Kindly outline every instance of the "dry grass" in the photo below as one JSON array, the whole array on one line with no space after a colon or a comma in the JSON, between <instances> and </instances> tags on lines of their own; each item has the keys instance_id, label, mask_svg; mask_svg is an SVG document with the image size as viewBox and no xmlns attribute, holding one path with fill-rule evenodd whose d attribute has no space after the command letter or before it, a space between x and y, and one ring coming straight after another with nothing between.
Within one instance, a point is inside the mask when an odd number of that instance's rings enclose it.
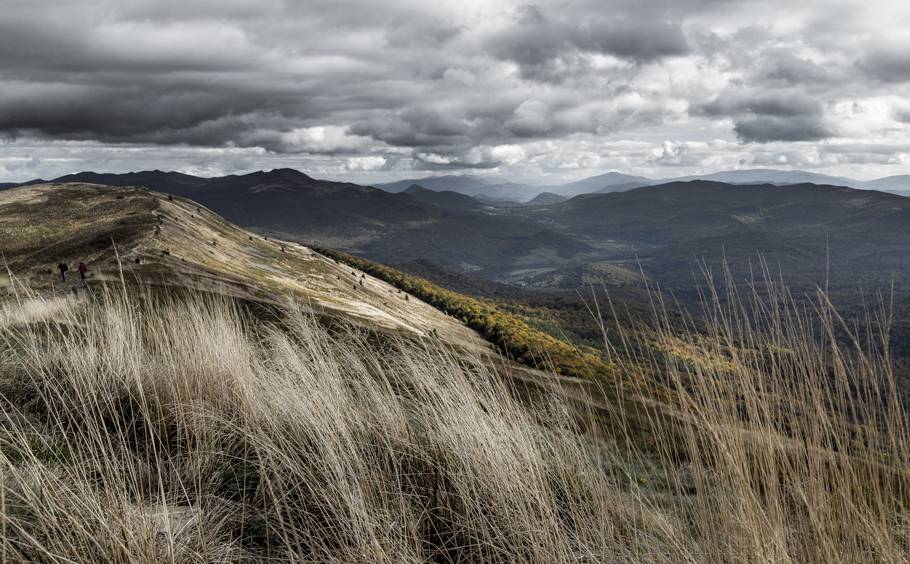
<instances>
[{"instance_id":1,"label":"dry grass","mask_svg":"<svg viewBox=\"0 0 910 564\"><path fill-rule=\"evenodd\" d=\"M524 407L482 359L455 357L435 340L419 343L348 330L326 330L289 302L278 322L257 321L228 300L208 297L138 299L125 292L108 292L79 304L8 305L2 316L2 388L7 416L0 460L2 561L85 562L903 562L907 560L907 418L888 382L888 357L840 350L823 336L813 339L807 317L795 314L782 290L767 300L748 300L749 310L716 310L713 340L718 350L726 348L730 362L667 366L667 376L683 397L674 419L655 406L650 447L620 446L594 424L581 431L557 388L543 405ZM837 317L824 307L819 318L832 327ZM21 308L49 312L43 320Z\"/></svg>"}]
</instances>

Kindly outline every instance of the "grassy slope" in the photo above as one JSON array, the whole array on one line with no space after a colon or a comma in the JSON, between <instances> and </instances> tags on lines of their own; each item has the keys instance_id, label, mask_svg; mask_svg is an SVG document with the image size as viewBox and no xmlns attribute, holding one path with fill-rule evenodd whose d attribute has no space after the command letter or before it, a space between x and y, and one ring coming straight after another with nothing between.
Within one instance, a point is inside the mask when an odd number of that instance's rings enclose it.
<instances>
[{"instance_id":1,"label":"grassy slope","mask_svg":"<svg viewBox=\"0 0 910 564\"><path fill-rule=\"evenodd\" d=\"M381 281L343 267L299 245L262 238L242 230L194 202L134 187L111 187L81 184L34 186L0 192L0 245L12 275L31 288L45 293L83 291L75 273L79 260L87 262L90 288L99 283L120 281L121 271L126 281L150 286L202 290L260 302L280 304L288 297L306 301L317 313L334 316L384 330L425 337L432 331L448 342L469 349L486 347L482 340L462 324L418 300L407 301L390 286ZM71 268L68 285L60 285L56 264L65 260Z\"/></svg>"},{"instance_id":2,"label":"grassy slope","mask_svg":"<svg viewBox=\"0 0 910 564\"><path fill-rule=\"evenodd\" d=\"M631 562L904 562L910 555L906 513L910 498L910 436L904 411L891 395L855 394L853 388L887 390L887 364L878 357L852 358L798 332L804 322L787 308L753 313L776 317L774 335L735 332L739 319L720 313L705 339L691 335L688 342L730 352L725 362L666 367L669 380L696 379L699 383L683 401L674 427L661 417L649 419L649 436L623 445L608 438L629 432L622 413L611 430L573 416L573 402L555 389L528 406L517 403L498 375L429 341L424 347L405 340L377 341L362 331L328 331L297 303L279 311L274 323L249 318L230 300L212 294L150 298L138 308L133 294L99 292L94 300L66 297L26 300L0 308L0 390L4 421L0 434L0 556L4 561L133 562ZM735 337L762 356L749 356L727 346ZM678 337L666 332L659 335L669 347ZM836 319L824 310L826 324Z\"/></svg>"},{"instance_id":3,"label":"grassy slope","mask_svg":"<svg viewBox=\"0 0 910 564\"><path fill-rule=\"evenodd\" d=\"M616 381L619 371L614 364L594 353L590 347L574 347L529 325L516 317L505 314L492 304L463 296L386 266L330 249L318 247L312 247L316 252L385 280L400 289L416 296L448 314L460 319L491 342L501 347L508 357L529 366L581 378L598 378L610 382Z\"/></svg>"},{"instance_id":4,"label":"grassy slope","mask_svg":"<svg viewBox=\"0 0 910 564\"><path fill-rule=\"evenodd\" d=\"M114 242L127 248L143 244L153 236L157 221L154 212L156 205L144 189L99 187L87 188L83 185L58 185L52 188L36 186L5 191L0 195L0 244L9 268L19 275L32 277L36 282L48 280L37 275L52 273L57 276L56 266L61 260L67 261L74 272L79 259L91 263L109 255Z\"/></svg>"},{"instance_id":5,"label":"grassy slope","mask_svg":"<svg viewBox=\"0 0 910 564\"><path fill-rule=\"evenodd\" d=\"M339 262L364 271L422 299L445 313L461 320L499 348L508 358L530 367L595 382L598 387L588 390L588 394L613 407L619 404L634 413L633 420L641 415L641 402L636 391L643 388L663 401L676 402L675 384L665 377L667 364L716 363L716 352L686 341L682 336L689 333L703 332L703 324L672 311L656 315L653 310L631 303L620 303L617 308L606 301L601 312L598 305L573 297L541 297L523 300L495 300L470 298L386 266L330 249L311 247L316 251Z\"/></svg>"},{"instance_id":6,"label":"grassy slope","mask_svg":"<svg viewBox=\"0 0 910 564\"><path fill-rule=\"evenodd\" d=\"M375 331L420 339L437 338L472 358L481 355L515 382L525 396L536 396L551 383L534 368L546 366L540 351L558 350L558 358L569 359L575 375L588 376L593 372L582 364L573 347L535 330L550 345L543 348L535 338L512 357L526 360L525 366L495 355L489 344L459 317L454 317L363 270L338 263L302 246L248 233L192 201L133 187L68 184L31 187L0 192L0 215L7 230L3 242L14 279L47 297L72 293L79 296L98 290L99 284L118 284L122 281L156 291L204 291L261 304L284 305L288 299L299 300L330 323L356 323ZM581 382L565 378L560 385L571 395L581 397L596 395L598 416L609 417L616 400ZM79 260L85 260L90 270L86 289L72 271L67 285L60 284L55 265L61 260L67 261L73 271ZM47 232L43 239L16 239L14 234L32 222ZM501 332L512 335L515 319L500 315ZM597 358L592 358L595 373L609 374ZM131 238L121 237L123 226L132 226ZM11 291L18 287L7 280L0 283ZM0 305L15 298L0 298ZM45 213L53 221L42 222Z\"/></svg>"}]
</instances>

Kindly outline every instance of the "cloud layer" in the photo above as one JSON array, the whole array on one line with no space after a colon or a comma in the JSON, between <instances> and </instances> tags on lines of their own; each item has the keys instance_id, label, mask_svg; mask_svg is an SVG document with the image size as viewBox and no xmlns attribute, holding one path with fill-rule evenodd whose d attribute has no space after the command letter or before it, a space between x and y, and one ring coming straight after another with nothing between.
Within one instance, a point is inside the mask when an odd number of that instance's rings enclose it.
<instances>
[{"instance_id":1,"label":"cloud layer","mask_svg":"<svg viewBox=\"0 0 910 564\"><path fill-rule=\"evenodd\" d=\"M484 171L532 181L570 180L614 170L657 177L756 166L813 168L823 172L868 177L910 173L910 44L905 37L910 11L903 3L811 2L796 10L792 2L699 0L587 1L525 3L468 1L447 8L416 1L315 0L304 3L244 0L48 2L9 0L0 23L0 182L88 169L120 171L159 167L214 174L289 165L323 176L383 180L423 171Z\"/></svg>"}]
</instances>

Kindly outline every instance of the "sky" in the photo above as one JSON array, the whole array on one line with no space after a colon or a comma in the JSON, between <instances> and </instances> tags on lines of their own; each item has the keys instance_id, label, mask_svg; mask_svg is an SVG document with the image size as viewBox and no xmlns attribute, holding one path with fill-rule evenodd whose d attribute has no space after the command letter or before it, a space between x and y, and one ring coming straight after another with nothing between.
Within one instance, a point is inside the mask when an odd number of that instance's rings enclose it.
<instances>
[{"instance_id":1,"label":"sky","mask_svg":"<svg viewBox=\"0 0 910 564\"><path fill-rule=\"evenodd\" d=\"M798 169L865 180L910 172L910 3L886 0L760 0L578 0L531 2L465 0L449 3L409 0L122 0L112 1L4 0L0 25L0 183L49 178L78 171L119 172L159 169L211 176L290 167L320 178L372 183L445 174L471 174L539 184L570 182L611 171L660 178L751 168Z\"/></svg>"}]
</instances>

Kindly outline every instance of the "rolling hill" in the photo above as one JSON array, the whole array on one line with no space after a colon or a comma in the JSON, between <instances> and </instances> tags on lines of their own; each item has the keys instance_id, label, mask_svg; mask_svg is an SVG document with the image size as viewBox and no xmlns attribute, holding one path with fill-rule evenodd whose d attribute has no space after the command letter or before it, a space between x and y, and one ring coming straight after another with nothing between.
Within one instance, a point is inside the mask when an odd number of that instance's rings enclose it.
<instances>
[{"instance_id":1,"label":"rolling hill","mask_svg":"<svg viewBox=\"0 0 910 564\"><path fill-rule=\"evenodd\" d=\"M561 195L548 192L542 192L524 204L528 206L547 205L564 202L567 198Z\"/></svg>"},{"instance_id":2,"label":"rolling hill","mask_svg":"<svg viewBox=\"0 0 910 564\"><path fill-rule=\"evenodd\" d=\"M318 315L342 318L369 326L410 335L425 335L434 329L445 338L469 348L486 346L472 331L416 299L407 300L388 284L341 266L300 245L263 238L243 230L192 201L136 187L115 187L75 183L38 185L0 192L0 243L9 271L25 286L48 295L84 292L101 282L118 283L121 279L151 287L205 291L256 302L280 304L289 296L308 303ZM61 285L56 267L62 260L72 267L68 281ZM74 270L80 260L88 266L88 286L83 286ZM6 281L4 294L15 292L18 286Z\"/></svg>"},{"instance_id":3,"label":"rolling hill","mask_svg":"<svg viewBox=\"0 0 910 564\"><path fill-rule=\"evenodd\" d=\"M596 176L556 187L551 191L570 196L576 196L580 194L599 192L603 190L612 191L621 191L644 185L648 185L656 182L645 177L622 174L617 172L611 172L605 174Z\"/></svg>"},{"instance_id":4,"label":"rolling hill","mask_svg":"<svg viewBox=\"0 0 910 564\"><path fill-rule=\"evenodd\" d=\"M445 209L461 211L479 211L491 208L489 204L464 194L453 191L437 191L429 190L417 184L413 184L401 193L409 195L421 201L433 204Z\"/></svg>"},{"instance_id":5,"label":"rolling hill","mask_svg":"<svg viewBox=\"0 0 910 564\"><path fill-rule=\"evenodd\" d=\"M734 184L762 184L785 185L813 183L823 185L858 187L863 183L849 178L795 170L759 169L748 169L742 170L726 171L702 175L694 175L661 181L662 184L671 181L683 182L695 180L701 180Z\"/></svg>"},{"instance_id":6,"label":"rolling hill","mask_svg":"<svg viewBox=\"0 0 910 564\"><path fill-rule=\"evenodd\" d=\"M520 183L516 183L494 178L485 178L469 175L446 175L415 179L405 179L389 183L377 183L372 185L387 192L396 193L404 191L412 185L416 184L429 190L439 192L450 191L472 196L484 194L488 197L510 199L521 201L528 200L541 189Z\"/></svg>"},{"instance_id":7,"label":"rolling hill","mask_svg":"<svg viewBox=\"0 0 910 564\"><path fill-rule=\"evenodd\" d=\"M741 293L764 287L766 281L787 285L803 301L821 288L828 288L828 297L847 317L864 318L867 295L893 296L897 305L910 289L910 254L906 253L910 235L910 199L896 194L816 184L776 185L737 185L699 180L643 187L620 193L580 195L568 201L532 209L515 208L507 210L512 220L549 228L599 249L605 262L637 272L642 271L651 284L673 294L674 306L690 312L701 312L702 289L708 279L722 283L725 269ZM910 364L910 312L895 305L892 338L902 352L901 366ZM573 278L554 268L527 272L520 281L534 287L551 288ZM611 295L638 301L634 292L613 285ZM910 380L910 371L902 369L902 380ZM568 273L579 272L579 265L569 265Z\"/></svg>"},{"instance_id":8,"label":"rolling hill","mask_svg":"<svg viewBox=\"0 0 910 564\"><path fill-rule=\"evenodd\" d=\"M844 260L898 248L904 244L910 234L910 199L898 195L840 187L803 184L786 186L764 185L734 185L704 181L691 181L644 187L622 193L582 195L563 203L547 206L545 220L525 213L523 219L556 228L562 232L607 239L612 238L632 241L648 247L680 244L708 238L720 238L747 233L772 233L791 239L829 240L833 259ZM509 210L513 214L520 214L521 210Z\"/></svg>"}]
</instances>

